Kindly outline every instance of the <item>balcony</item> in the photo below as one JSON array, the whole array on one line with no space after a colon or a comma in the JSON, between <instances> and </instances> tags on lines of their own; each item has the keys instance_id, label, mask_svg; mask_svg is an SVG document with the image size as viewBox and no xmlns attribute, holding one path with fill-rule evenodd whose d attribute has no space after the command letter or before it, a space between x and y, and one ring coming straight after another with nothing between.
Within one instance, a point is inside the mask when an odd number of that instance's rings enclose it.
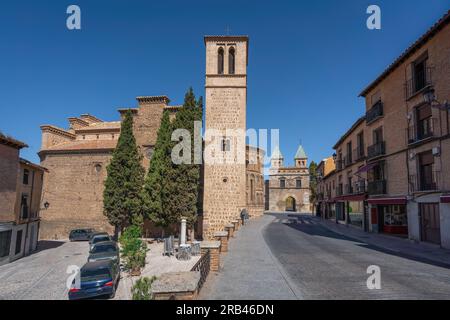
<instances>
[{"instance_id":1,"label":"balcony","mask_svg":"<svg viewBox=\"0 0 450 320\"><path fill-rule=\"evenodd\" d=\"M438 171L433 171L431 172L426 174L424 173L420 175L410 175L409 180L411 188L411 192L420 192L435 191L439 191L440 189L440 172Z\"/></svg>"},{"instance_id":2,"label":"balcony","mask_svg":"<svg viewBox=\"0 0 450 320\"><path fill-rule=\"evenodd\" d=\"M373 145L368 147L368 158L370 159L384 155L385 155L385 143L386 142L382 141L381 142L373 144Z\"/></svg>"},{"instance_id":3,"label":"balcony","mask_svg":"<svg viewBox=\"0 0 450 320\"><path fill-rule=\"evenodd\" d=\"M362 179L356 182L355 181L354 188L354 194L362 194L367 192L366 184L366 180L364 179Z\"/></svg>"},{"instance_id":4,"label":"balcony","mask_svg":"<svg viewBox=\"0 0 450 320\"><path fill-rule=\"evenodd\" d=\"M417 123L407 128L407 139L408 145L419 143L424 140L432 138L436 136L437 120L436 118L428 118Z\"/></svg>"},{"instance_id":5,"label":"balcony","mask_svg":"<svg viewBox=\"0 0 450 320\"><path fill-rule=\"evenodd\" d=\"M381 101L381 100L374 104L370 110L366 112L366 123L368 124L373 122L377 119L383 116L383 104Z\"/></svg>"},{"instance_id":6,"label":"balcony","mask_svg":"<svg viewBox=\"0 0 450 320\"><path fill-rule=\"evenodd\" d=\"M365 152L364 147L359 147L353 150L353 158L355 162L357 162L363 160L365 157Z\"/></svg>"},{"instance_id":7,"label":"balcony","mask_svg":"<svg viewBox=\"0 0 450 320\"><path fill-rule=\"evenodd\" d=\"M386 180L379 180L377 181L369 181L368 184L368 194L371 195L382 195L387 193L386 190L386 184L387 186Z\"/></svg>"},{"instance_id":8,"label":"balcony","mask_svg":"<svg viewBox=\"0 0 450 320\"><path fill-rule=\"evenodd\" d=\"M336 163L336 171L340 171L344 169L344 160L336 160L335 165Z\"/></svg>"},{"instance_id":9,"label":"balcony","mask_svg":"<svg viewBox=\"0 0 450 320\"><path fill-rule=\"evenodd\" d=\"M410 99L417 94L423 91L424 89L433 85L432 76L432 69L430 68L425 68L424 71L423 71L419 73L414 77L405 82L405 90L406 100Z\"/></svg>"},{"instance_id":10,"label":"balcony","mask_svg":"<svg viewBox=\"0 0 450 320\"><path fill-rule=\"evenodd\" d=\"M352 154L348 154L344 159L344 163L345 167L347 167L353 164L353 159Z\"/></svg>"},{"instance_id":11,"label":"balcony","mask_svg":"<svg viewBox=\"0 0 450 320\"><path fill-rule=\"evenodd\" d=\"M336 189L336 196L342 196L343 194L343 185L341 184L339 184Z\"/></svg>"},{"instance_id":12,"label":"balcony","mask_svg":"<svg viewBox=\"0 0 450 320\"><path fill-rule=\"evenodd\" d=\"M346 195L350 195L354 194L354 189L352 185L348 184L346 185L345 186L345 193Z\"/></svg>"}]
</instances>

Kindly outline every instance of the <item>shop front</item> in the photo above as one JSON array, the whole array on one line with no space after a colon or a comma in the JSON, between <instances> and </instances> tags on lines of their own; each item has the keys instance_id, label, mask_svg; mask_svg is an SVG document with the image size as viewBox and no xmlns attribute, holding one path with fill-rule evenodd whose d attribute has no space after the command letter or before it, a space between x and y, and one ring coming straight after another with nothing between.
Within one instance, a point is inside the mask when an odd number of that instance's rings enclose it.
<instances>
[{"instance_id":1,"label":"shop front","mask_svg":"<svg viewBox=\"0 0 450 320\"><path fill-rule=\"evenodd\" d=\"M371 223L372 232L400 235L408 235L407 202L406 196L405 198L394 198L372 199L367 200L370 206Z\"/></svg>"}]
</instances>

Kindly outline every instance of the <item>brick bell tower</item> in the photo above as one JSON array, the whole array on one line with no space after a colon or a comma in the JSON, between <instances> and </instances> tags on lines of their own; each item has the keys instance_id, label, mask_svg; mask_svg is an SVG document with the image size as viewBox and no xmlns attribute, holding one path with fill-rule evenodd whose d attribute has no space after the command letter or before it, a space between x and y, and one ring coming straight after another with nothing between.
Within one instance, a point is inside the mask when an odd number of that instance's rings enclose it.
<instances>
[{"instance_id":1,"label":"brick bell tower","mask_svg":"<svg viewBox=\"0 0 450 320\"><path fill-rule=\"evenodd\" d=\"M203 217L203 239L212 239L216 231L224 231L224 227L232 221L239 218L241 210L246 207L246 170L245 147L246 115L247 86L248 36L205 36L204 40L206 48L205 115L205 147Z\"/></svg>"}]
</instances>

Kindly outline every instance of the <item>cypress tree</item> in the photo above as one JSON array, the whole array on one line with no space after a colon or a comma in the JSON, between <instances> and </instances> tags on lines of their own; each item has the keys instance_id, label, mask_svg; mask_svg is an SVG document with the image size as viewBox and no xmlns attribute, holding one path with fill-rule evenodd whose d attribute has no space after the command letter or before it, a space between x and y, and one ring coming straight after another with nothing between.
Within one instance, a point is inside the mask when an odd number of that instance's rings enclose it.
<instances>
[{"instance_id":1,"label":"cypress tree","mask_svg":"<svg viewBox=\"0 0 450 320\"><path fill-rule=\"evenodd\" d=\"M141 223L141 193L144 177L144 170L141 164L142 157L137 147L135 138L133 134L133 120L131 110L126 112L121 125L121 132L110 163L107 167L107 177L104 184L103 203L104 201L104 214L115 228L115 235L126 226L135 223Z\"/></svg>"},{"instance_id":2,"label":"cypress tree","mask_svg":"<svg viewBox=\"0 0 450 320\"><path fill-rule=\"evenodd\" d=\"M172 144L171 139L172 129L170 121L169 113L166 109L163 113L160 127L158 132L157 139L147 175L146 176L142 195L143 201L143 207L145 216L151 220L155 225L163 228L163 232L174 220L167 208L167 203L171 190L168 189L168 177L171 166L171 148Z\"/></svg>"},{"instance_id":3,"label":"cypress tree","mask_svg":"<svg viewBox=\"0 0 450 320\"><path fill-rule=\"evenodd\" d=\"M199 196L200 176L200 164L193 164L194 158L194 121L202 121L202 97L197 102L192 88L190 88L185 96L183 107L177 112L176 117L173 123L173 130L180 129L185 129L189 131L191 138L190 142L191 148L190 163L176 164L172 162L172 166L169 174L170 196L166 205L171 216L175 219L174 222L180 222L181 217L185 217L191 228L196 221L200 202Z\"/></svg>"}]
</instances>

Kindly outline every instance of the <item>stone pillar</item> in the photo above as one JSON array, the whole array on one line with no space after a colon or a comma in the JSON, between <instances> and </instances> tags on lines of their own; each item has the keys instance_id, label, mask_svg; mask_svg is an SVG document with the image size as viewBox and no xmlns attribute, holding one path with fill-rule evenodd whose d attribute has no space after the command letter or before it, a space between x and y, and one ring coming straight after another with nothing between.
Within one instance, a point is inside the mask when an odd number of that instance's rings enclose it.
<instances>
[{"instance_id":1,"label":"stone pillar","mask_svg":"<svg viewBox=\"0 0 450 320\"><path fill-rule=\"evenodd\" d=\"M186 244L186 219L184 218L182 218L181 223L180 240L180 245L182 245Z\"/></svg>"},{"instance_id":2,"label":"stone pillar","mask_svg":"<svg viewBox=\"0 0 450 320\"><path fill-rule=\"evenodd\" d=\"M220 263L220 256L221 242L219 241L202 241L200 245L201 249L201 255L205 254L209 249L210 253L210 271L215 271L215 272L219 271Z\"/></svg>"},{"instance_id":3,"label":"stone pillar","mask_svg":"<svg viewBox=\"0 0 450 320\"><path fill-rule=\"evenodd\" d=\"M227 224L225 227L225 229L228 233L228 238L230 238L234 237L234 224Z\"/></svg>"},{"instance_id":4,"label":"stone pillar","mask_svg":"<svg viewBox=\"0 0 450 320\"><path fill-rule=\"evenodd\" d=\"M216 240L221 242L221 247L220 252L224 253L228 251L228 232L224 231L219 231L214 234L214 237Z\"/></svg>"},{"instance_id":5,"label":"stone pillar","mask_svg":"<svg viewBox=\"0 0 450 320\"><path fill-rule=\"evenodd\" d=\"M239 230L239 220L233 220L232 223L234 225L234 229L235 231Z\"/></svg>"}]
</instances>

